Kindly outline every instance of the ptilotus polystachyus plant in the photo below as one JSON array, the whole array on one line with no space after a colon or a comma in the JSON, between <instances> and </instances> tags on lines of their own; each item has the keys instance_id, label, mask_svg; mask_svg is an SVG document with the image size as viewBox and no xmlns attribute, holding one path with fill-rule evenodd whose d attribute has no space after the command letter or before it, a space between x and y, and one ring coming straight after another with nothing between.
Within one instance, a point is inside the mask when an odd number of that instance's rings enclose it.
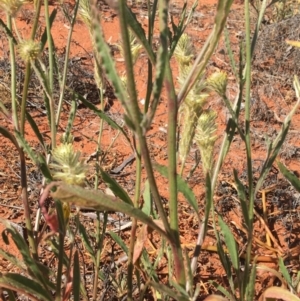
<instances>
[{"instance_id":1,"label":"ptilotus polystachyus plant","mask_svg":"<svg viewBox=\"0 0 300 301\"><path fill-rule=\"evenodd\" d=\"M213 165L213 155L214 147L217 136L215 133L217 129L217 122L216 124L217 113L210 109L203 111L201 115L198 120L195 132L195 141L199 148L201 156L203 169L204 173L210 173L212 169Z\"/></svg>"}]
</instances>

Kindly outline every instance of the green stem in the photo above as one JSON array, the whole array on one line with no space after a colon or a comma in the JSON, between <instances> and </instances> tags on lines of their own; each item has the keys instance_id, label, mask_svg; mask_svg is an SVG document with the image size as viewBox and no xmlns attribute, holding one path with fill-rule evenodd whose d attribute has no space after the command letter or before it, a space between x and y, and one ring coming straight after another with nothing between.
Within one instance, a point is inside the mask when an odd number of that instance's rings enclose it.
<instances>
[{"instance_id":1,"label":"green stem","mask_svg":"<svg viewBox=\"0 0 300 301\"><path fill-rule=\"evenodd\" d=\"M49 5L48 0L44 0L45 16L46 25L47 39L49 55L49 71L48 75L49 85L49 89L48 93L50 98L49 97L50 110L51 134L51 138L52 148L53 150L56 146L56 130L55 113L55 109L53 97L53 93L54 71L54 62L53 43L51 33L51 28L49 10Z\"/></svg>"},{"instance_id":2,"label":"green stem","mask_svg":"<svg viewBox=\"0 0 300 301\"><path fill-rule=\"evenodd\" d=\"M20 120L21 118L20 125L20 132L23 137L24 135L25 124L26 114L25 116L26 110L26 105L28 93L28 89L31 75L31 64L29 60L26 64L25 77L22 94L21 109L21 113Z\"/></svg>"},{"instance_id":3,"label":"green stem","mask_svg":"<svg viewBox=\"0 0 300 301\"><path fill-rule=\"evenodd\" d=\"M245 295L246 291L246 287L250 281L247 280L250 274L249 270L250 268L251 256L252 244L253 212L254 202L253 181L251 149L250 132L250 103L251 81L251 39L250 35L251 31L250 24L250 10L249 8L250 4L249 0L245 0L245 15L246 47L246 73L245 89L246 87L245 96L245 140L247 159L247 171L248 175L249 195L249 206L248 210L249 216L248 239L247 244L247 252L246 261L244 274L248 277L243 282L241 294L242 298L246 297Z\"/></svg>"},{"instance_id":4,"label":"green stem","mask_svg":"<svg viewBox=\"0 0 300 301\"><path fill-rule=\"evenodd\" d=\"M128 274L127 278L128 296L128 300L132 301L133 299L132 295L133 289L133 273L134 269L133 260L134 247L135 243L137 226L137 219L133 218L132 220L131 235L128 256ZM142 169L141 160L140 147L138 144L137 148L136 159L136 175L135 188L134 207L137 208L139 207L139 202L141 190L141 183Z\"/></svg>"},{"instance_id":5,"label":"green stem","mask_svg":"<svg viewBox=\"0 0 300 301\"><path fill-rule=\"evenodd\" d=\"M10 55L11 75L11 91L12 111L14 128L18 131L19 131L18 115L17 110L17 106L16 85L16 62L15 53L14 42L13 38L9 36L9 45ZM7 24L8 28L12 33L12 20L11 16L7 13Z\"/></svg>"},{"instance_id":6,"label":"green stem","mask_svg":"<svg viewBox=\"0 0 300 301\"><path fill-rule=\"evenodd\" d=\"M36 33L38 26L38 25L40 14L42 2L42 0L38 0L34 3L36 3L36 11L34 19L34 21L31 32L31 39L34 40L35 38Z\"/></svg>"},{"instance_id":7,"label":"green stem","mask_svg":"<svg viewBox=\"0 0 300 301\"><path fill-rule=\"evenodd\" d=\"M24 151L20 147L19 153L20 157L21 177L21 190L22 200L24 208L25 221L26 227L28 234L28 238L29 244L33 257L37 260L37 254L36 245L34 240L31 222L30 209L28 199L27 187L27 183L26 164ZM11 92L12 110L14 127L17 132L20 129L18 121L17 105L16 86L16 62L15 55L14 42L12 38L9 38L10 57L11 69ZM7 22L9 30L12 32L12 21L11 16L7 15Z\"/></svg>"},{"instance_id":8,"label":"green stem","mask_svg":"<svg viewBox=\"0 0 300 301\"><path fill-rule=\"evenodd\" d=\"M72 19L71 24L68 35L66 47L65 60L64 64L62 81L60 87L60 94L57 111L55 123L57 128L59 124L60 118L65 92L67 77L69 56L70 52L73 30L76 20L77 13L79 4L79 0L77 0L75 5L74 12ZM49 54L50 56L50 51Z\"/></svg>"},{"instance_id":9,"label":"green stem","mask_svg":"<svg viewBox=\"0 0 300 301\"><path fill-rule=\"evenodd\" d=\"M135 126L136 134L138 138L141 149L141 153L143 158L149 181L149 182L155 203L156 203L157 209L164 225L166 233L170 235L170 228L165 211L164 210L158 190L155 179L149 151L145 137L141 126L142 116L138 105L137 96L134 78L131 52L128 34L127 24L125 15L125 1L121 0L118 0L119 6L118 5L120 24L121 32L123 43L124 55L127 78L127 84L129 96L128 110L127 114Z\"/></svg>"},{"instance_id":10,"label":"green stem","mask_svg":"<svg viewBox=\"0 0 300 301\"><path fill-rule=\"evenodd\" d=\"M98 286L98 282L100 266L100 259L102 251L103 243L105 235L107 222L108 214L107 212L104 212L103 227L102 233L100 230L101 228L100 218L100 214L101 213L97 212L97 222L96 229L97 227L96 240L97 249L96 256L96 261L95 272L93 288L93 295L92 300L95 301L97 300Z\"/></svg>"},{"instance_id":11,"label":"green stem","mask_svg":"<svg viewBox=\"0 0 300 301\"><path fill-rule=\"evenodd\" d=\"M177 122L177 114L178 110L177 99L171 71L169 62L167 64L166 71L165 84L167 92L168 102L168 132L167 136L168 154L168 173L170 200L169 204L170 212L170 225L174 242L173 251L175 251L173 255L174 255L175 272L176 278L179 283L184 288L186 283L185 275L185 271L182 251L181 246L179 233L178 216L178 204L177 173L176 144Z\"/></svg>"}]
</instances>

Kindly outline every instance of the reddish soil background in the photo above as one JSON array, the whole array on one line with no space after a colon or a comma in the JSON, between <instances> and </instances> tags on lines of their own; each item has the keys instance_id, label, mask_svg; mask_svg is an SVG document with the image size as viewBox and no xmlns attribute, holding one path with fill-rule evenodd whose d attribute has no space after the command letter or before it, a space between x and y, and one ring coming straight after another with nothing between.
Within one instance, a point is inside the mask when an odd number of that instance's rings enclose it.
<instances>
[{"instance_id":1,"label":"reddish soil background","mask_svg":"<svg viewBox=\"0 0 300 301\"><path fill-rule=\"evenodd\" d=\"M275 252L254 241L253 246L253 255L258 255L263 264L278 270L276 252L282 249L286 264L292 276L299 270L300 212L300 196L282 176L275 164L264 184L267 200L268 224L279 246L273 245ZM246 184L246 171L245 148L240 138L236 135L219 177L219 182L214 198L216 209L231 228L239 246L240 254L244 254L244 248L247 242L242 226L241 213L233 178L233 169L237 170L242 181ZM0 146L0 217L24 227L23 211L20 193L20 172L17 152L9 140L1 138ZM252 113L252 143L254 172L257 177L266 154L265 136L273 138L279 130L283 119L293 105L281 99L272 99L264 97L253 104ZM79 92L98 107L96 89L92 83L92 48L88 30L79 19L73 32L70 59L71 69L75 65L86 71L86 78L77 79L83 83L77 86ZM214 233L210 222L207 236L199 258L195 282L201 286L200 300L215 290L210 282L212 280L227 286L226 276L214 248L216 242ZM80 104L72 132L75 140L74 145L89 162L91 167L88 182L93 183L95 162L91 156L95 151L99 128L99 118ZM162 98L152 128L147 134L152 159L164 165L168 165L166 138L167 109L166 99ZM198 5L195 15L187 31L195 44L195 54L200 50L213 25L216 4L216 0L204 0ZM106 149L113 143L102 165L108 172L118 166L132 154L132 149L126 140L105 124L102 140L102 150ZM198 232L198 223L195 215L184 199L180 197L179 211L180 217L180 236L184 247L191 257L193 253ZM291 130L279 159L297 174L300 165L298 149L300 145L299 138L299 111L293 119ZM118 71L122 74L124 67L116 46L120 38L118 19L115 13L103 4L102 17L102 24L105 36L115 55ZM193 146L187 162L184 175L197 197L201 214L204 213L205 198L203 173L200 164L189 178L189 172L194 165L197 148ZM207 75L219 69L229 73L228 96L233 100L237 92L237 87L230 66L223 38L207 68ZM64 55L69 25L59 5L53 3L51 10L57 8L58 13L52 29L52 33L58 54ZM239 39L243 26L243 4L234 3L227 24L234 53L238 54ZM28 190L33 216L38 207L39 192L42 187L42 177L36 166L28 159ZM28 110L35 119L46 141L49 141L50 129L43 109L33 90L31 101L36 102L36 106L28 106ZM218 112L218 129L219 137L216 149L216 157L228 117L225 107L216 95L211 95L208 105ZM142 52L136 66L136 82L140 101L145 97L147 75L145 71L147 64L146 57ZM135 180L135 162L125 167L115 179L133 196ZM32 13L32 5L25 5L15 22L23 37L29 36ZM256 300L265 289L272 285L281 285L276 277L267 272L258 272L256 284ZM122 122L122 106L109 92L106 96L108 105L106 113L117 122ZM121 259L123 255L108 239L107 248L103 254L102 260L107 264L112 260L111 249L116 248L114 256L115 260ZM157 180L160 192L168 208L168 197L167 180L157 174ZM147 11L138 3L133 10L146 30L147 24ZM263 224L256 217L254 232L254 236L264 242L266 233ZM63 134L67 122L70 106L67 101L64 105L59 135ZM30 145L38 150L38 142L28 123L26 129L26 138ZM15 270L4 259L0 258L0 273ZM7 246L0 238L0 247L19 257L18 251L11 245ZM180 1L172 1L172 10L176 18L182 5ZM256 207L258 215L262 216L262 193L257 196ZM94 220L81 216L87 228L92 231L94 224ZM158 273L163 281L167 275L167 266L162 264ZM0 114L0 124L12 130L12 124ZM8 60L7 45L2 41L1 55ZM130 235L130 228L119 232L120 236L126 241ZM171 61L175 79L177 75L177 62ZM157 249L149 244L146 248L155 255ZM86 265L92 265L89 256L84 254ZM68 10L73 7L72 3L65 2L65 6ZM3 99L9 109L9 95ZM154 237L152 241L159 245L158 237ZM105 184L100 182L99 189L105 189ZM117 296L111 299L107 296L106 300L119 300ZM147 178L143 169L143 184ZM5 19L4 13L0 13L1 19ZM42 12L41 29L44 26ZM187 1L190 8L193 1ZM5 78L3 69L1 79ZM125 264L120 269L125 271ZM41 256L47 253L42 250ZM0 225L1 233L4 228ZM157 33L154 40L158 40ZM44 262L50 259L45 257Z\"/></svg>"}]
</instances>

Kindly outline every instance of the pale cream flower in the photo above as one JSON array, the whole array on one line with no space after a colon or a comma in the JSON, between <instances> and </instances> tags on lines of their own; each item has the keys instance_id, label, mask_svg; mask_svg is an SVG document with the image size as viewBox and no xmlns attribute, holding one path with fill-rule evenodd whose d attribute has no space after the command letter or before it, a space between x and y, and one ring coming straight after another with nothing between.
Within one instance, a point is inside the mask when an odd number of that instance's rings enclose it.
<instances>
[{"instance_id":1,"label":"pale cream flower","mask_svg":"<svg viewBox=\"0 0 300 301\"><path fill-rule=\"evenodd\" d=\"M62 144L54 149L52 152L53 161L50 165L52 172L54 180L60 180L68 184L74 185L78 185L83 186L86 176L87 169L87 165L80 157L80 152L75 152L73 148L72 144L68 143L69 144Z\"/></svg>"},{"instance_id":2,"label":"pale cream flower","mask_svg":"<svg viewBox=\"0 0 300 301\"><path fill-rule=\"evenodd\" d=\"M221 71L222 72L216 72L211 75L207 80L207 86L213 90L217 93L222 97L226 97L227 81L227 75L226 73Z\"/></svg>"},{"instance_id":3,"label":"pale cream flower","mask_svg":"<svg viewBox=\"0 0 300 301\"><path fill-rule=\"evenodd\" d=\"M40 55L41 49L40 43L32 40L23 40L18 46L18 51L21 58L26 62L34 61Z\"/></svg>"},{"instance_id":4,"label":"pale cream flower","mask_svg":"<svg viewBox=\"0 0 300 301\"><path fill-rule=\"evenodd\" d=\"M3 10L12 17L15 17L17 13L23 4L24 2L20 0L0 0L0 9Z\"/></svg>"}]
</instances>

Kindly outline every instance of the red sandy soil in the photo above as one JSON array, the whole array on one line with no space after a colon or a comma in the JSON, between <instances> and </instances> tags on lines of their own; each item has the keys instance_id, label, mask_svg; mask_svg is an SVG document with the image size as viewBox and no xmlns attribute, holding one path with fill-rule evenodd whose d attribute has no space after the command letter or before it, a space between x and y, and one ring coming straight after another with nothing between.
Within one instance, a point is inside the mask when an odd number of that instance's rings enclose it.
<instances>
[{"instance_id":1,"label":"red sandy soil","mask_svg":"<svg viewBox=\"0 0 300 301\"><path fill-rule=\"evenodd\" d=\"M300 202L294 209L288 196L297 194L279 173L275 165L264 187L273 186L267 197L268 214L273 215L269 220L271 230L285 254L293 253L288 263L291 271L299 271L299 262L294 249L300 241L299 226L299 212ZM246 165L244 144L236 137L219 177L219 184L214 198L216 208L231 228L242 253L246 242L241 230L242 225L240 207L234 196L238 197L233 184L233 167L237 170L242 179L245 180ZM23 226L24 220L20 191L20 173L17 152L9 140L1 138L0 151L0 217ZM75 148L82 152L83 157L88 158L95 152L99 128L99 118L82 106L78 110L73 130ZM204 249L200 254L195 282L202 284L201 295L204 296L214 291L208 280L214 280L226 286L226 276L216 253ZM151 131L147 133L148 144L150 148L152 159L164 165L168 165L166 138L166 117L167 108L165 99L161 100ZM216 0L204 0L197 6L195 18L188 28L188 33L192 37L196 51L200 49L211 30L216 6ZM114 141L103 166L109 170L118 166L132 154L132 149L121 135L115 140L116 132L106 125L102 139L102 149L104 150ZM74 28L70 58L80 59L92 75L92 48L88 31L82 22L78 21ZM197 219L182 197L179 206L181 238L183 245L191 257L195 246L198 229ZM268 122L261 120L253 121L253 135L257 135L252 144L254 168L259 169L266 155L266 148L260 137L280 128L281 124L273 118ZM228 94L232 100L238 91L230 70L228 57L224 53L224 43L222 39L207 70L208 74L219 69L229 72ZM57 7L59 12L52 28L52 33L58 53L64 54L69 26L58 5L52 5L51 10ZM238 3L233 5L228 21L233 49L238 50L238 33L243 29L243 5ZM102 12L102 24L105 36L111 45L117 44L120 38L118 19L112 11L108 10ZM41 187L41 178L32 162L28 158L29 192L30 203L33 213L37 208L38 197ZM205 202L204 180L200 164L188 181L197 198L202 215ZM147 65L146 56L141 54L136 66L136 81L140 101L145 97L147 75L145 71ZM216 95L212 95L208 105L218 111L218 132L220 136L216 145L220 145L228 114L223 104ZM135 179L135 163L127 166L116 179L132 196L134 191ZM276 112L281 121L292 106L273 98L264 100L268 111ZM279 284L276 278L266 272L259 272L256 283L256 299L261 293L267 286ZM27 4L16 20L22 36L26 37L30 31L29 19L32 6ZM29 109L45 138L50 134L46 116L34 108ZM122 119L122 109L117 99L111 99L107 113L117 121ZM297 136L300 121L299 114L295 115L292 126L294 133L287 138L290 144L299 147ZM168 200L167 180L157 175L157 180L162 197ZM253 247L254 254L267 257L275 254L254 242ZM283 157L282 161L294 171L299 171L299 158L287 158ZM263 225L256 219L254 233L260 240L265 241L265 231ZM68 118L69 104L64 104L59 135L63 133ZM207 236L204 244L207 248L215 245L215 236L210 223ZM37 140L29 125L26 125L26 139L34 147L38 147ZM194 145L185 168L185 177L194 164L196 148ZM147 25L146 11L137 8L136 11L145 29ZM18 256L18 252L13 245L6 246L0 238L0 247ZM0 257L0 272L4 273L13 269ZM13 126L0 114L0 123L11 130ZM276 261L270 263L262 260L261 263L278 270ZM162 265L160 273L162 280L167 274L167 267ZM299 210L297 215L283 214L283 210ZM126 240L130 234L130 228L119 234ZM262 216L260 194L256 205L259 213ZM116 61L121 74L124 67L121 60ZM91 184L94 177L92 160L90 179ZM172 62L175 79L177 70L176 62ZM173 1L174 6L179 9L181 1ZM108 260L108 252L104 252L103 260ZM100 183L99 189L105 189L104 183ZM286 191L286 197L278 191ZM145 172L143 172L143 184L146 177ZM89 227L93 227L93 223L89 222ZM0 232L4 228L0 224ZM120 54L115 53L116 59ZM66 6L73 7L66 2ZM43 13L41 23L43 27ZM284 205L277 203L284 201ZM2 12L1 17L6 19Z\"/></svg>"}]
</instances>

